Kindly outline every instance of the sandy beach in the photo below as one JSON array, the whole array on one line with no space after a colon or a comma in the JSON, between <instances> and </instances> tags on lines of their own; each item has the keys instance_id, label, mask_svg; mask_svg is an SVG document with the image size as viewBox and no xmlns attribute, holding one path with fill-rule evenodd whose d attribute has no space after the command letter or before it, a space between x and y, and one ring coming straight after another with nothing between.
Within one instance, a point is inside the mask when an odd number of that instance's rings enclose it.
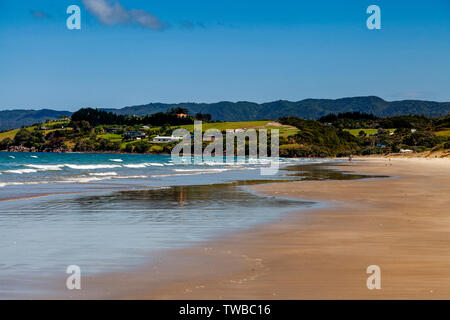
<instances>
[{"instance_id":1,"label":"sandy beach","mask_svg":"<svg viewBox=\"0 0 450 320\"><path fill-rule=\"evenodd\" d=\"M450 161L442 159L363 159L337 166L339 169L364 173L393 176L389 178L346 181L326 181L277 183L252 186L254 190L270 195L301 198L326 202L326 207L289 213L273 223L262 225L245 232L235 233L214 242L202 243L192 248L172 251L149 268L130 273L99 276L86 279L84 283L84 294L72 297L85 298L89 297L129 299L449 299L450 293ZM381 290L368 290L366 286L366 268L370 265L378 265L381 269Z\"/></svg>"}]
</instances>

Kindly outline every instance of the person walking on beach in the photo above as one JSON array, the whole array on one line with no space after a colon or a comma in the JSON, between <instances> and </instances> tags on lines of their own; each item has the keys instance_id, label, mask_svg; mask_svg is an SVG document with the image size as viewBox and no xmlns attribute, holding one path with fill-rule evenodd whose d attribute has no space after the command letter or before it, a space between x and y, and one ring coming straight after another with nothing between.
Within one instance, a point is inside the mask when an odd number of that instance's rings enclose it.
<instances>
[{"instance_id":1,"label":"person walking on beach","mask_svg":"<svg viewBox=\"0 0 450 320\"><path fill-rule=\"evenodd\" d=\"M348 161L349 159L350 164L352 161L352 156L350 155Z\"/></svg>"}]
</instances>

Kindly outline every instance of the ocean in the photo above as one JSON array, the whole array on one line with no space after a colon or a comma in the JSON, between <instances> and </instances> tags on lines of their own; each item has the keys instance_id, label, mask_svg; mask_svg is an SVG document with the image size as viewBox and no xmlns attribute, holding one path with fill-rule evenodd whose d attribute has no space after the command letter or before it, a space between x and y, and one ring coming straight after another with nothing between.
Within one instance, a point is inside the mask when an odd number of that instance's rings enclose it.
<instances>
[{"instance_id":1,"label":"ocean","mask_svg":"<svg viewBox=\"0 0 450 320\"><path fill-rule=\"evenodd\" d=\"M0 152L0 298L29 297L37 294L35 284L30 287L30 281L42 282L43 286L57 276L64 275L68 265L79 265L85 276L108 272L121 271L151 262L152 256L162 251L189 246L199 242L213 239L229 232L243 230L279 217L283 212L311 207L317 204L311 202L264 196L250 192L244 185L283 180L298 180L299 175L285 169L289 166L323 162L323 160L301 159L278 159L281 170L274 176L261 176L260 168L268 165L268 159L238 159L233 163L222 163L211 158L196 164L174 163L168 155L16 153Z\"/></svg>"}]
</instances>

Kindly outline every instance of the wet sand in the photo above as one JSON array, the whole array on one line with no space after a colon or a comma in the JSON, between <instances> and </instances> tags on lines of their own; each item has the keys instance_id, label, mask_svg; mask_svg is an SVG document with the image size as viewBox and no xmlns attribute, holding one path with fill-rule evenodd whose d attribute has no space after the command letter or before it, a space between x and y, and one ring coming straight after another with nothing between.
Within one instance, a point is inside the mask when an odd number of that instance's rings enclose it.
<instances>
[{"instance_id":1,"label":"wet sand","mask_svg":"<svg viewBox=\"0 0 450 320\"><path fill-rule=\"evenodd\" d=\"M84 279L84 286L80 293L71 296L77 298L162 299L449 299L450 293L450 161L439 159L365 159L337 166L338 168L362 173L395 176L387 179L378 179L339 181L312 181L265 184L250 188L269 195L293 197L327 202L327 207L289 213L273 223L263 225L245 232L231 234L217 241L204 243L191 248L172 251L150 267L126 273L100 276ZM366 286L366 268L370 265L378 265L381 269L381 290L368 290Z\"/></svg>"}]
</instances>

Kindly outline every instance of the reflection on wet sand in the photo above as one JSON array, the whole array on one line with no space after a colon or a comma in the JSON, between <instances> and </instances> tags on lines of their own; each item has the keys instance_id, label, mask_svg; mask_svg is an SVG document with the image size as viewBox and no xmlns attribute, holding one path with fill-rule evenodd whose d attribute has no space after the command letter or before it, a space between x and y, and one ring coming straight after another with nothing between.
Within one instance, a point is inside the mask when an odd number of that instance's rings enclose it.
<instances>
[{"instance_id":1,"label":"reflection on wet sand","mask_svg":"<svg viewBox=\"0 0 450 320\"><path fill-rule=\"evenodd\" d=\"M329 164L323 163L325 164L298 165L290 166L284 169L284 170L288 172L285 176L291 177L295 177L294 180L301 181L307 181L330 180L353 180L373 178L386 178L387 176L376 175L360 174L352 172L348 172L329 168ZM345 165L334 164L333 167L345 167Z\"/></svg>"},{"instance_id":2,"label":"reflection on wet sand","mask_svg":"<svg viewBox=\"0 0 450 320\"><path fill-rule=\"evenodd\" d=\"M84 274L94 274L130 268L150 259L153 252L169 249L188 246L193 243L217 237L227 232L242 230L258 224L276 219L285 211L309 208L316 203L284 198L263 196L249 191L244 186L290 180L356 179L374 176L350 175L328 169L323 166L314 166L304 165L288 168L273 180L245 180L226 183L166 187L143 190L112 191L108 190L102 193L60 195L13 201L3 201L0 210L0 255L2 262L0 269L0 281L5 278L18 293L26 297L26 283L29 275L38 269L42 282L51 281L55 271L65 270L66 265L75 264L82 265ZM0 296L8 297L9 292L8 288L0 288Z\"/></svg>"}]
</instances>

